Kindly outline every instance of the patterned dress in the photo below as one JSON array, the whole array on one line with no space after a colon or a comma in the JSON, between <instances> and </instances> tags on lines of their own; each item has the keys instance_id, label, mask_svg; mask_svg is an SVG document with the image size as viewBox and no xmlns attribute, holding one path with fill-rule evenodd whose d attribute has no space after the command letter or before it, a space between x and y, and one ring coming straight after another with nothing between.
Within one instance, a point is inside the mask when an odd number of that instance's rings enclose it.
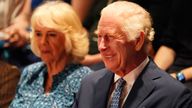
<instances>
[{"instance_id":1,"label":"patterned dress","mask_svg":"<svg viewBox=\"0 0 192 108\"><path fill-rule=\"evenodd\" d=\"M15 99L14 99L9 107L12 108L71 108L74 101L75 92L76 93L77 93L79 89L81 80L86 75L92 72L88 67L73 64L67 65L63 71L53 77L53 85L51 90L49 93L45 93L44 90L45 83L47 74L47 70L46 66L43 62L40 62L33 64L25 68L21 76L21 77L16 94Z\"/></svg>"}]
</instances>

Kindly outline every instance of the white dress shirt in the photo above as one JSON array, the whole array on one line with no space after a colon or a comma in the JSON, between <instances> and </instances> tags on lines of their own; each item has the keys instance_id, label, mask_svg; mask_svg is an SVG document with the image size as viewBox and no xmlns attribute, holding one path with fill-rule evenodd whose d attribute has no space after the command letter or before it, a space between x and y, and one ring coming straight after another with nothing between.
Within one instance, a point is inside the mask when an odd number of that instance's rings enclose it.
<instances>
[{"instance_id":1,"label":"white dress shirt","mask_svg":"<svg viewBox=\"0 0 192 108\"><path fill-rule=\"evenodd\" d=\"M120 107L122 108L125 102L125 101L127 98L132 88L135 81L145 67L149 61L149 60L148 56L140 65L124 76L123 78L126 82L126 83L123 89L120 99ZM112 94L113 94L115 87L116 89L116 84L117 80L121 77L120 76L119 77L116 73L114 77L114 82L111 88L110 96L109 99L108 104L108 108L110 107L111 102L112 98Z\"/></svg>"}]
</instances>

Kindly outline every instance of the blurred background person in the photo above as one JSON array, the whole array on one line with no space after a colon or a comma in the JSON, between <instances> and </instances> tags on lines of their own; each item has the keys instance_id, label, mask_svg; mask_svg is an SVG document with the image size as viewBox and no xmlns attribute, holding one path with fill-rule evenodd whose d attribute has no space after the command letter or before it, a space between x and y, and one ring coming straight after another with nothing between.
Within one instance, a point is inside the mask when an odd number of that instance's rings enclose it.
<instances>
[{"instance_id":1,"label":"blurred background person","mask_svg":"<svg viewBox=\"0 0 192 108\"><path fill-rule=\"evenodd\" d=\"M0 58L5 61L6 61L11 64L18 66L20 69L38 60L32 53L28 45L29 39L29 25L31 13L31 0L0 0L0 33L1 37L0 38Z\"/></svg>"},{"instance_id":2,"label":"blurred background person","mask_svg":"<svg viewBox=\"0 0 192 108\"><path fill-rule=\"evenodd\" d=\"M81 20L84 26L88 32L89 34L89 40L90 44L89 49L89 54L85 57L84 61L81 62L82 64L87 65L92 69L96 71L102 68L104 68L104 65L100 54L97 47L97 38L96 31L98 23L98 21L100 17L100 13L101 9L105 7L107 5L108 1L109 0L71 0L71 4L73 8L74 8Z\"/></svg>"},{"instance_id":3,"label":"blurred background person","mask_svg":"<svg viewBox=\"0 0 192 108\"><path fill-rule=\"evenodd\" d=\"M18 83L20 76L20 67L22 67L30 63L31 63L31 61L29 62L26 56L29 54L32 54L30 50L26 51L24 47L27 43L29 38L28 31L25 29L27 28L29 24L30 10L30 0L0 0L0 108L7 108L11 102L15 95L17 83Z\"/></svg>"},{"instance_id":4,"label":"blurred background person","mask_svg":"<svg viewBox=\"0 0 192 108\"><path fill-rule=\"evenodd\" d=\"M134 2L140 5L148 11L152 17L153 21L153 27L155 32L154 39L152 43L151 49L153 53L151 54L152 56L153 58L155 54L159 48L161 44L161 41L165 34L165 32L169 24L171 11L169 10L171 10L171 6L172 0L131 0Z\"/></svg>"},{"instance_id":5,"label":"blurred background person","mask_svg":"<svg viewBox=\"0 0 192 108\"><path fill-rule=\"evenodd\" d=\"M71 0L30 0L32 1L31 4L31 9L33 10L37 7L43 3L47 1L62 1L70 4L71 2Z\"/></svg>"},{"instance_id":6,"label":"blurred background person","mask_svg":"<svg viewBox=\"0 0 192 108\"><path fill-rule=\"evenodd\" d=\"M161 40L161 45L154 59L157 65L162 69L167 71L175 78L186 85L186 86L192 90L192 37L191 39L192 34L191 29L192 29L191 24L192 26L192 17L187 14L191 13L192 8L190 5L190 0L184 0L186 1L180 0L172 0L172 2L170 6L171 10L170 11L170 18L169 25L166 31L164 36Z\"/></svg>"},{"instance_id":7,"label":"blurred background person","mask_svg":"<svg viewBox=\"0 0 192 108\"><path fill-rule=\"evenodd\" d=\"M18 68L7 63L2 61L0 61L0 108L8 108L8 107L15 95L17 83L18 83L20 76L20 72Z\"/></svg>"},{"instance_id":8,"label":"blurred background person","mask_svg":"<svg viewBox=\"0 0 192 108\"><path fill-rule=\"evenodd\" d=\"M74 101L75 94L78 90L80 86L81 79L86 75L92 71L88 67L80 65L80 61L84 59L84 57L88 52L88 39L87 32L84 30L79 18L74 11L71 6L63 2L55 1L47 2L37 8L34 12L32 16L31 23L32 27L31 40L31 44L33 52L42 59L42 62L39 62L26 67L22 73L21 77L16 94L15 99L11 102L10 108L24 108L28 107L35 108L50 108L54 107L61 108L70 108Z\"/></svg>"}]
</instances>

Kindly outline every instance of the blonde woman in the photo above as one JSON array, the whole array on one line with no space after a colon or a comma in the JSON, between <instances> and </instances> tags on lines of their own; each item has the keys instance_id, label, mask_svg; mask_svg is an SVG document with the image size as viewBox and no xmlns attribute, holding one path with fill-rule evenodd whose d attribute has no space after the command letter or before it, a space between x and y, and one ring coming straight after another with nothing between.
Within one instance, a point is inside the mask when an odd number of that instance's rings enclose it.
<instances>
[{"instance_id":1,"label":"blonde woman","mask_svg":"<svg viewBox=\"0 0 192 108\"><path fill-rule=\"evenodd\" d=\"M83 60L88 51L88 39L87 34L84 30L78 17L72 8L67 4L63 2L55 1L47 2L36 9L33 14L31 20L32 26L31 41L32 51L38 56L42 59L42 62L36 63L29 66L25 68L21 76L21 77L15 99L13 101L10 107L13 108L54 108L52 107L61 108L71 108L74 101L74 95L78 90L80 86L80 82L83 77L92 71L87 67L80 65L79 62Z\"/></svg>"}]
</instances>

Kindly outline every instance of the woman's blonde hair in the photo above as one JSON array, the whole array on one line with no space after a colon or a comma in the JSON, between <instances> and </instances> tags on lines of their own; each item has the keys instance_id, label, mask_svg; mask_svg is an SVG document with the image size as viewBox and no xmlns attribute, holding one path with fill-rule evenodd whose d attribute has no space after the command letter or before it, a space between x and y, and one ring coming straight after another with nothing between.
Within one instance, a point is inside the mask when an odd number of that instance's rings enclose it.
<instances>
[{"instance_id":1,"label":"woman's blonde hair","mask_svg":"<svg viewBox=\"0 0 192 108\"><path fill-rule=\"evenodd\" d=\"M67 55L71 56L72 58L72 62L78 62L84 58L84 57L88 52L89 41L88 40L88 35L84 28L83 27L79 18L75 12L69 4L59 1L51 1L47 2L38 7L34 12L32 16L31 22L32 26L31 39L31 43L32 51L33 51L35 55L40 56L40 52L35 40L36 40L34 34L34 30L37 25L49 28L51 28L63 33L65 42L64 46L66 50Z\"/></svg>"}]
</instances>

